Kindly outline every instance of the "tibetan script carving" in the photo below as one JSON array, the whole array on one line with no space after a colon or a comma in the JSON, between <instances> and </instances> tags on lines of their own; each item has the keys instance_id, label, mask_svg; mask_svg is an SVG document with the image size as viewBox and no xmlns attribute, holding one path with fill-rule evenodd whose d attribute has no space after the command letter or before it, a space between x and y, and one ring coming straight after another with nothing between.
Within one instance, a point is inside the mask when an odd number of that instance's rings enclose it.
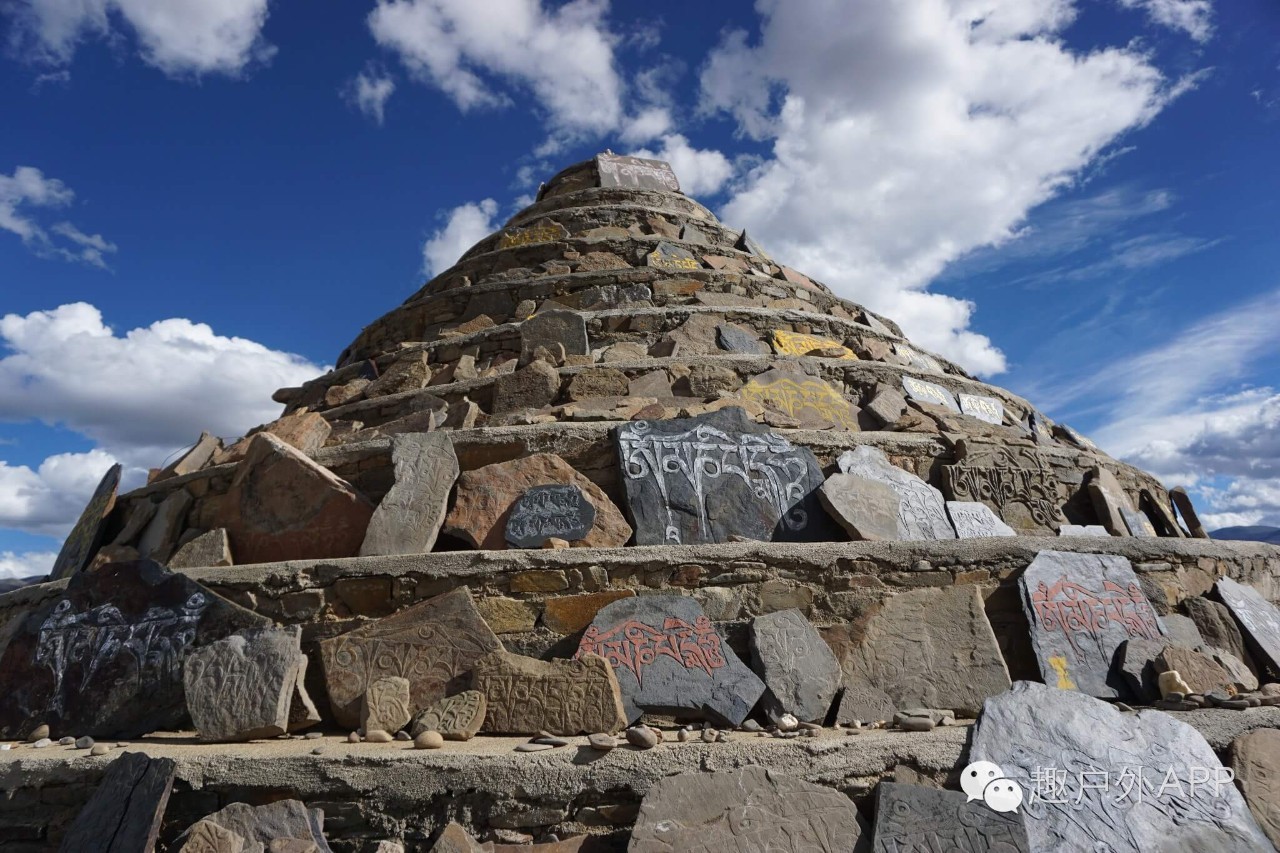
<instances>
[{"instance_id":1,"label":"tibetan script carving","mask_svg":"<svg viewBox=\"0 0 1280 853\"><path fill-rule=\"evenodd\" d=\"M669 164L664 161L608 154L600 154L595 157L601 187L616 187L652 190L662 192L680 192L680 186L677 178Z\"/></svg>"},{"instance_id":2,"label":"tibetan script carving","mask_svg":"<svg viewBox=\"0 0 1280 853\"><path fill-rule=\"evenodd\" d=\"M945 505L941 492L919 477L892 464L882 450L867 445L861 445L839 456L837 463L841 472L882 483L892 488L899 497L897 512L901 537L907 539L953 539L957 536L945 510Z\"/></svg>"},{"instance_id":3,"label":"tibetan script carving","mask_svg":"<svg viewBox=\"0 0 1280 853\"><path fill-rule=\"evenodd\" d=\"M471 739L480 730L487 713L486 696L480 691L468 690L441 700L416 716L410 724L409 735L416 737L425 731L435 731L441 734L445 739L463 741Z\"/></svg>"},{"instance_id":4,"label":"tibetan script carving","mask_svg":"<svg viewBox=\"0 0 1280 853\"><path fill-rule=\"evenodd\" d=\"M959 393L958 397L960 409L962 413L995 425L1003 424L1004 410L1003 405L997 398Z\"/></svg>"},{"instance_id":5,"label":"tibetan script carving","mask_svg":"<svg viewBox=\"0 0 1280 853\"><path fill-rule=\"evenodd\" d=\"M737 392L742 398L759 402L765 406L797 420L803 428L819 428L835 426L852 431L858 431L858 410L828 383L806 375L792 375L775 369L756 376Z\"/></svg>"},{"instance_id":6,"label":"tibetan script carving","mask_svg":"<svg viewBox=\"0 0 1280 853\"><path fill-rule=\"evenodd\" d=\"M483 731L510 734L533 734L543 730L558 735L618 731L627 723L617 681L609 664L603 658L580 650L576 659L545 661L498 651L476 662L473 670L472 688L484 694L487 705L483 726Z\"/></svg>"},{"instance_id":7,"label":"tibetan script carving","mask_svg":"<svg viewBox=\"0 0 1280 853\"><path fill-rule=\"evenodd\" d=\"M960 412L959 408L955 398L951 391L936 384L913 378L905 375L902 379L903 387L911 398L920 402L942 406L953 411Z\"/></svg>"},{"instance_id":8,"label":"tibetan script carving","mask_svg":"<svg viewBox=\"0 0 1280 853\"><path fill-rule=\"evenodd\" d=\"M942 483L950 499L958 501L975 501L987 504L1007 523L1016 528L1030 528L1055 529L1063 519L1054 474L1047 461L1032 448L992 444L982 444L966 441L958 446L956 464L942 467Z\"/></svg>"},{"instance_id":9,"label":"tibetan script carving","mask_svg":"<svg viewBox=\"0 0 1280 853\"><path fill-rule=\"evenodd\" d=\"M568 231L564 226L552 221L545 221L526 228L514 229L503 233L498 245L498 249L508 249L531 244L551 242L568 238Z\"/></svg>"},{"instance_id":10,"label":"tibetan script carving","mask_svg":"<svg viewBox=\"0 0 1280 853\"><path fill-rule=\"evenodd\" d=\"M657 247L646 255L646 265L667 271L696 270L703 268L701 262L691 253L686 249L664 241L659 243Z\"/></svg>"},{"instance_id":11,"label":"tibetan script carving","mask_svg":"<svg viewBox=\"0 0 1280 853\"><path fill-rule=\"evenodd\" d=\"M508 543L521 548L541 548L549 538L556 538L571 542L583 539L589 534L594 524L596 515L595 509L578 486L557 484L532 487L522 495L512 508L505 527L505 538Z\"/></svg>"},{"instance_id":12,"label":"tibetan script carving","mask_svg":"<svg viewBox=\"0 0 1280 853\"><path fill-rule=\"evenodd\" d=\"M627 669L643 688L646 667L664 654L686 668L697 668L710 676L725 664L719 635L707 617L701 616L692 625L678 618L669 617L664 620L660 630L640 621L630 620L604 631L594 626L588 628L580 643L579 654L591 653L601 656L613 666Z\"/></svg>"},{"instance_id":13,"label":"tibetan script carving","mask_svg":"<svg viewBox=\"0 0 1280 853\"><path fill-rule=\"evenodd\" d=\"M894 343L894 350L897 355L905 360L912 366L923 370L940 373L944 372L941 364L936 359L905 344L899 343Z\"/></svg>"},{"instance_id":14,"label":"tibetan script carving","mask_svg":"<svg viewBox=\"0 0 1280 853\"><path fill-rule=\"evenodd\" d=\"M939 851L969 851L973 853L1030 853L1022 813L998 813L980 799L969 801L964 793L913 785L882 782L878 785L874 847L872 853L935 853Z\"/></svg>"},{"instance_id":15,"label":"tibetan script carving","mask_svg":"<svg viewBox=\"0 0 1280 853\"><path fill-rule=\"evenodd\" d=\"M853 351L834 340L809 334L797 333L776 329L771 332L771 339L775 352L781 355L803 356L814 350L840 350L839 358L845 360L858 360Z\"/></svg>"}]
</instances>

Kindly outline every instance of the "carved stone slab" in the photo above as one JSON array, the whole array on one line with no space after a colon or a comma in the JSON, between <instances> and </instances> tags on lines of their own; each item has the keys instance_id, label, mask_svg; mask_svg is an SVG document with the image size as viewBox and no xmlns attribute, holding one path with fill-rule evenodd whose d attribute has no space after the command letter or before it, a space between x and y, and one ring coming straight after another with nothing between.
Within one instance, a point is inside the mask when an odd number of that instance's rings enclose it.
<instances>
[{"instance_id":1,"label":"carved stone slab","mask_svg":"<svg viewBox=\"0 0 1280 853\"><path fill-rule=\"evenodd\" d=\"M581 652L575 659L545 661L504 652L495 652L476 662L473 669L471 687L485 696L486 708L483 731L505 734L534 734L543 730L558 735L619 731L627 724L617 680L608 662L598 655Z\"/></svg>"},{"instance_id":2,"label":"carved stone slab","mask_svg":"<svg viewBox=\"0 0 1280 853\"><path fill-rule=\"evenodd\" d=\"M966 439L956 443L954 464L941 466L943 488L950 500L985 503L1005 522L1016 530L1038 530L1046 532L1057 529L1063 521L1061 506L1063 502L1057 491L1057 478L1048 459L1033 447L973 441Z\"/></svg>"},{"instance_id":3,"label":"carved stone slab","mask_svg":"<svg viewBox=\"0 0 1280 853\"><path fill-rule=\"evenodd\" d=\"M463 676L479 658L503 647L480 616L466 587L460 587L366 626L319 643L326 684L335 718L343 726L352 730L358 726L362 699L371 682L393 675L409 679L411 687L411 710L425 709L465 684Z\"/></svg>"},{"instance_id":4,"label":"carved stone slab","mask_svg":"<svg viewBox=\"0 0 1280 853\"><path fill-rule=\"evenodd\" d=\"M101 544L107 517L114 507L122 469L121 464L115 464L104 475L72 530L64 541L50 573L50 580L63 579L81 571L91 560Z\"/></svg>"},{"instance_id":5,"label":"carved stone slab","mask_svg":"<svg viewBox=\"0 0 1280 853\"><path fill-rule=\"evenodd\" d=\"M553 220L545 219L524 228L511 229L503 232L498 244L498 249L509 249L527 245L551 242L566 239L569 235L568 230L561 224Z\"/></svg>"},{"instance_id":6,"label":"carved stone slab","mask_svg":"<svg viewBox=\"0 0 1280 853\"><path fill-rule=\"evenodd\" d=\"M1255 822L1239 792L1227 778L1219 759L1199 731L1158 710L1127 713L1077 692L1060 690L1033 682L1018 682L1012 690L986 701L974 733L969 762L991 761L1024 790L1023 814L1032 851L1106 850L1117 851L1198 850L1237 853L1270 849L1270 843ZM1065 784L1044 784L1055 777Z\"/></svg>"},{"instance_id":7,"label":"carved stone slab","mask_svg":"<svg viewBox=\"0 0 1280 853\"><path fill-rule=\"evenodd\" d=\"M191 826L184 835L185 842L178 853L248 853L245 839L233 832L209 820L200 820ZM254 848L254 853L261 848Z\"/></svg>"},{"instance_id":8,"label":"carved stone slab","mask_svg":"<svg viewBox=\"0 0 1280 853\"><path fill-rule=\"evenodd\" d=\"M446 515L449 495L460 470L450 436L444 432L399 434L392 437L392 457L395 473L395 482L376 508L369 523L360 551L360 556L430 553Z\"/></svg>"},{"instance_id":9,"label":"carved stone slab","mask_svg":"<svg viewBox=\"0 0 1280 853\"><path fill-rule=\"evenodd\" d=\"M522 351L520 363L525 364L531 361L539 347L553 347L557 344L563 346L566 355L582 355L589 352L588 339L584 317L575 311L565 310L550 310L540 312L526 320L520 325L521 347Z\"/></svg>"},{"instance_id":10,"label":"carved stone slab","mask_svg":"<svg viewBox=\"0 0 1280 853\"><path fill-rule=\"evenodd\" d=\"M602 607L580 641L577 657L592 653L602 657L612 666L621 692L628 723L635 722L644 712L703 716L711 721L737 727L745 718L765 689L763 682L730 650L695 599L679 596L663 595L625 598Z\"/></svg>"},{"instance_id":11,"label":"carved stone slab","mask_svg":"<svg viewBox=\"0 0 1280 853\"><path fill-rule=\"evenodd\" d=\"M1225 651L1244 661L1250 660L1240 630L1230 608L1220 602L1199 595L1185 600L1183 606L1207 646Z\"/></svg>"},{"instance_id":12,"label":"carved stone slab","mask_svg":"<svg viewBox=\"0 0 1280 853\"><path fill-rule=\"evenodd\" d=\"M609 154L600 154L595 157L601 187L614 187L650 190L660 192L680 192L679 182L670 165L665 161Z\"/></svg>"},{"instance_id":13,"label":"carved stone slab","mask_svg":"<svg viewBox=\"0 0 1280 853\"><path fill-rule=\"evenodd\" d=\"M1098 466L1091 471L1087 481L1087 488L1097 516L1110 533L1117 536L1126 536L1130 535L1122 510L1134 511L1128 498L1115 476L1106 468Z\"/></svg>"},{"instance_id":14,"label":"carved stone slab","mask_svg":"<svg viewBox=\"0 0 1280 853\"><path fill-rule=\"evenodd\" d=\"M361 728L366 732L378 730L386 732L397 732L408 725L413 715L411 707L410 681L406 678L395 676L378 678L371 682L365 692L361 707Z\"/></svg>"},{"instance_id":15,"label":"carved stone slab","mask_svg":"<svg viewBox=\"0 0 1280 853\"><path fill-rule=\"evenodd\" d=\"M691 252L684 248L668 242L663 241L658 244L656 248L645 256L646 266L667 271L680 271L697 270L702 268L702 264Z\"/></svg>"},{"instance_id":16,"label":"carved stone slab","mask_svg":"<svg viewBox=\"0 0 1280 853\"><path fill-rule=\"evenodd\" d=\"M965 414L995 425L1002 425L1004 417L1004 411L1003 404L997 399L993 397L959 393L958 398L960 411Z\"/></svg>"},{"instance_id":17,"label":"carved stone slab","mask_svg":"<svg viewBox=\"0 0 1280 853\"><path fill-rule=\"evenodd\" d=\"M437 731L447 740L467 741L480 731L487 713L487 705L485 694L476 690L467 690L455 695L444 698L416 716L409 725L408 733L415 738L424 731Z\"/></svg>"},{"instance_id":18,"label":"carved stone slab","mask_svg":"<svg viewBox=\"0 0 1280 853\"><path fill-rule=\"evenodd\" d=\"M782 715L788 713L803 721L824 722L841 681L841 668L833 652L806 617L796 608L758 616L751 621L748 635L753 669L764 681L767 689L760 702L766 713L775 724Z\"/></svg>"},{"instance_id":19,"label":"carved stone slab","mask_svg":"<svg viewBox=\"0 0 1280 853\"><path fill-rule=\"evenodd\" d=\"M1079 537L1108 537L1111 535L1103 525L1081 525L1061 524L1058 529L1058 535L1064 537L1076 536Z\"/></svg>"},{"instance_id":20,"label":"carved stone slab","mask_svg":"<svg viewBox=\"0 0 1280 853\"><path fill-rule=\"evenodd\" d=\"M763 851L849 851L863 853L870 832L850 799L840 792L757 766L738 770L684 773L660 779L645 793L631 838L628 853L669 853L703 851L722 853L759 853Z\"/></svg>"},{"instance_id":21,"label":"carved stone slab","mask_svg":"<svg viewBox=\"0 0 1280 853\"><path fill-rule=\"evenodd\" d=\"M288 731L291 702L307 661L300 649L301 627L243 631L192 652L184 663L184 684L187 708L202 739L214 741L232 741L274 737Z\"/></svg>"},{"instance_id":22,"label":"carved stone slab","mask_svg":"<svg viewBox=\"0 0 1280 853\"><path fill-rule=\"evenodd\" d=\"M942 386L905 375L902 380L904 389L909 397L920 402L941 406L959 413L960 409L952 392Z\"/></svg>"},{"instance_id":23,"label":"carved stone slab","mask_svg":"<svg viewBox=\"0 0 1280 853\"><path fill-rule=\"evenodd\" d=\"M899 493L887 483L851 474L837 473L827 478L819 492L820 501L829 514L841 525L853 540L880 541L893 541L907 538L900 523Z\"/></svg>"},{"instance_id":24,"label":"carved stone slab","mask_svg":"<svg viewBox=\"0 0 1280 853\"><path fill-rule=\"evenodd\" d=\"M251 844L256 842L268 848L273 841L280 839L300 839L312 842L321 853L333 853L323 834L324 813L321 809L308 807L299 800L283 800L255 807L242 803L234 803L204 818L240 835Z\"/></svg>"},{"instance_id":25,"label":"carved stone slab","mask_svg":"<svg viewBox=\"0 0 1280 853\"><path fill-rule=\"evenodd\" d=\"M970 801L963 792L881 781L877 790L873 853L932 853L936 851L964 851L968 853L1031 853L1021 812L1003 813L990 808L982 799Z\"/></svg>"},{"instance_id":26,"label":"carved stone slab","mask_svg":"<svg viewBox=\"0 0 1280 853\"><path fill-rule=\"evenodd\" d=\"M1280 610L1268 601L1254 588L1241 584L1230 578L1222 578L1215 585L1215 592L1239 623L1243 637L1255 654L1255 660L1270 667L1274 671L1280 671Z\"/></svg>"},{"instance_id":27,"label":"carved stone slab","mask_svg":"<svg viewBox=\"0 0 1280 853\"><path fill-rule=\"evenodd\" d=\"M911 590L887 598L878 612L868 621L863 635L844 661L845 682L872 684L890 698L897 708L918 707L949 709L972 716L986 698L1009 688L1010 678L977 588L969 585L945 588Z\"/></svg>"},{"instance_id":28,"label":"carved stone slab","mask_svg":"<svg viewBox=\"0 0 1280 853\"><path fill-rule=\"evenodd\" d=\"M775 352L780 355L804 356L816 350L823 351L840 351L838 358L845 360L857 360L856 354L838 341L818 336L779 329L773 329L770 334L771 343Z\"/></svg>"},{"instance_id":29,"label":"carved stone slab","mask_svg":"<svg viewBox=\"0 0 1280 853\"><path fill-rule=\"evenodd\" d=\"M151 758L141 753L124 753L109 766L94 793L79 813L63 838L60 849L66 853L81 853L85 851L101 851L105 853L149 853L154 849L176 771L175 761L165 758Z\"/></svg>"},{"instance_id":30,"label":"carved stone slab","mask_svg":"<svg viewBox=\"0 0 1280 853\"><path fill-rule=\"evenodd\" d=\"M1044 683L1065 690L1077 690L1101 698L1124 698L1127 694L1126 683L1118 667L1113 665L1118 647L1128 639L1140 638L1156 640L1166 636L1165 628L1143 592L1128 560L1119 556L1041 551L1019 579L1024 611L1030 624L1031 638Z\"/></svg>"},{"instance_id":31,"label":"carved stone slab","mask_svg":"<svg viewBox=\"0 0 1280 853\"><path fill-rule=\"evenodd\" d=\"M740 397L758 402L767 407L795 419L801 428L812 429L836 428L858 432L858 408L841 395L827 382L810 376L777 369L772 369L754 377L737 392Z\"/></svg>"},{"instance_id":32,"label":"carved stone slab","mask_svg":"<svg viewBox=\"0 0 1280 853\"><path fill-rule=\"evenodd\" d=\"M1280 730L1269 728L1259 728L1236 739L1231 745L1231 766L1235 773L1235 779L1254 818L1273 845L1280 845L1280 746Z\"/></svg>"},{"instance_id":33,"label":"carved stone slab","mask_svg":"<svg viewBox=\"0 0 1280 853\"><path fill-rule=\"evenodd\" d=\"M1143 512L1122 506L1119 510L1130 535L1135 537L1152 538L1158 536L1154 526Z\"/></svg>"},{"instance_id":34,"label":"carved stone slab","mask_svg":"<svg viewBox=\"0 0 1280 853\"><path fill-rule=\"evenodd\" d=\"M736 535L760 541L830 541L838 538L834 525L817 500L816 491L823 483L823 474L812 452L751 421L740 407L728 407L696 418L631 422L613 430L629 514L634 523L636 545L724 543Z\"/></svg>"},{"instance_id":35,"label":"carved stone slab","mask_svg":"<svg viewBox=\"0 0 1280 853\"><path fill-rule=\"evenodd\" d=\"M894 489L899 498L898 512L900 529L906 539L953 539L957 536L946 514L942 493L920 478L890 463L884 452L866 444L841 454L837 462L841 472L884 483Z\"/></svg>"},{"instance_id":36,"label":"carved stone slab","mask_svg":"<svg viewBox=\"0 0 1280 853\"><path fill-rule=\"evenodd\" d=\"M986 504L978 502L946 501L946 509L959 539L993 537L1016 536L1017 532L1003 522Z\"/></svg>"},{"instance_id":37,"label":"carved stone slab","mask_svg":"<svg viewBox=\"0 0 1280 853\"><path fill-rule=\"evenodd\" d=\"M941 364L936 359L905 344L899 343L894 343L893 347L896 354L910 365L918 369L940 373L944 372Z\"/></svg>"},{"instance_id":38,"label":"carved stone slab","mask_svg":"<svg viewBox=\"0 0 1280 853\"><path fill-rule=\"evenodd\" d=\"M554 484L533 487L520 496L512 508L505 525L505 538L508 544L520 548L541 548L550 537L572 542L584 539L591 532L596 516L595 508L581 489L574 484Z\"/></svg>"},{"instance_id":39,"label":"carved stone slab","mask_svg":"<svg viewBox=\"0 0 1280 853\"><path fill-rule=\"evenodd\" d=\"M0 660L0 737L17 737L39 723L48 724L55 735L137 736L159 729L179 728L186 714L183 690L183 662L188 653L242 629L268 627L269 620L226 601L186 576L170 572L152 561L111 563L73 576L63 594L18 617L21 621Z\"/></svg>"}]
</instances>

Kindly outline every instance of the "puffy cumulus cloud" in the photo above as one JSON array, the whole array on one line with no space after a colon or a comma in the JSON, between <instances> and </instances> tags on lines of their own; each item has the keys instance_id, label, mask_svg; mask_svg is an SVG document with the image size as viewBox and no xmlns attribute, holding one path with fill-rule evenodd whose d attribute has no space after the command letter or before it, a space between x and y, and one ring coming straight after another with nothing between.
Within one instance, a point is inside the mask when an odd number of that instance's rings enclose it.
<instances>
[{"instance_id":1,"label":"puffy cumulus cloud","mask_svg":"<svg viewBox=\"0 0 1280 853\"><path fill-rule=\"evenodd\" d=\"M25 0L10 7L15 20L11 38L18 51L36 61L57 65L70 63L79 44L88 37L113 37L117 21L127 25L136 37L142 59L170 75L214 73L237 76L252 64L269 60L276 50L263 39L262 32L268 13L268 0Z\"/></svg>"},{"instance_id":2,"label":"puffy cumulus cloud","mask_svg":"<svg viewBox=\"0 0 1280 853\"><path fill-rule=\"evenodd\" d=\"M379 125L383 124L386 103L396 88L393 78L372 67L360 73L343 87L341 94L344 100L351 106L359 110Z\"/></svg>"},{"instance_id":3,"label":"puffy cumulus cloud","mask_svg":"<svg viewBox=\"0 0 1280 853\"><path fill-rule=\"evenodd\" d=\"M686 137L680 134L669 134L662 137L663 147L656 152L648 149L641 149L633 152L634 156L668 161L679 180L683 193L695 196L702 194L710 195L719 191L734 174L734 166L721 151L706 149L697 149L691 146Z\"/></svg>"},{"instance_id":4,"label":"puffy cumulus cloud","mask_svg":"<svg viewBox=\"0 0 1280 853\"><path fill-rule=\"evenodd\" d=\"M129 465L146 468L193 441L202 430L228 437L242 435L248 428L279 416L280 407L269 398L277 387L296 385L324 370L299 356L274 350L248 339L218 335L207 325L180 318L161 320L119 335L106 325L98 307L76 302L52 310L0 317L0 421L36 421L59 425L92 439L102 451Z\"/></svg>"},{"instance_id":5,"label":"puffy cumulus cloud","mask_svg":"<svg viewBox=\"0 0 1280 853\"><path fill-rule=\"evenodd\" d=\"M666 107L658 106L651 106L642 110L625 122L619 133L619 138L624 142L632 144L642 144L663 135L671 129L673 122L670 112Z\"/></svg>"},{"instance_id":6,"label":"puffy cumulus cloud","mask_svg":"<svg viewBox=\"0 0 1280 853\"><path fill-rule=\"evenodd\" d=\"M24 578L45 575L50 571L57 556L57 552L32 551L17 553L10 551L0 552L0 578Z\"/></svg>"},{"instance_id":7,"label":"puffy cumulus cloud","mask_svg":"<svg viewBox=\"0 0 1280 853\"><path fill-rule=\"evenodd\" d=\"M86 234L70 222L60 221L46 228L37 221L32 208L51 209L64 208L72 204L76 194L60 180L46 176L39 168L19 165L11 176L0 173L0 229L15 234L33 251L43 257L57 257L106 269L105 255L116 252L118 247L99 234Z\"/></svg>"},{"instance_id":8,"label":"puffy cumulus cloud","mask_svg":"<svg viewBox=\"0 0 1280 853\"><path fill-rule=\"evenodd\" d=\"M1206 42L1212 34L1212 3L1208 0L1120 0L1122 6L1133 9L1140 9L1156 24L1185 32L1188 36L1197 41Z\"/></svg>"},{"instance_id":9,"label":"puffy cumulus cloud","mask_svg":"<svg viewBox=\"0 0 1280 853\"><path fill-rule=\"evenodd\" d=\"M98 449L82 453L68 453L48 457L36 468L12 465L0 460L0 528L10 528L33 534L63 537L78 518L102 477L117 460L110 454Z\"/></svg>"},{"instance_id":10,"label":"puffy cumulus cloud","mask_svg":"<svg viewBox=\"0 0 1280 853\"><path fill-rule=\"evenodd\" d=\"M455 263L465 251L497 228L494 219L498 211L497 201L488 198L478 202L467 203L454 208L447 214L445 224L430 236L423 246L423 272L429 276L434 276L447 269Z\"/></svg>"},{"instance_id":11,"label":"puffy cumulus cloud","mask_svg":"<svg viewBox=\"0 0 1280 853\"><path fill-rule=\"evenodd\" d=\"M732 116L742 134L772 143L771 156L749 171L722 211L724 220L747 227L777 258L826 282L839 293L895 317L912 338L984 375L1003 371L1006 360L989 340L967 329L974 306L924 289L947 264L978 247L1009 241L1030 210L1066 186L1112 142L1153 118L1181 88L1167 81L1148 56L1129 46L1076 53L1057 36L1075 16L1070 0L926 0L864 4L852 15L836 0L758 0L762 31L754 41L743 31L729 32L710 56L700 75L702 110Z\"/></svg>"},{"instance_id":12,"label":"puffy cumulus cloud","mask_svg":"<svg viewBox=\"0 0 1280 853\"><path fill-rule=\"evenodd\" d=\"M554 135L604 134L617 128L623 119L623 83L615 67L614 50L617 39L606 26L607 0L576 0L553 7L536 0L492 0L483 4L467 0L379 0L367 23L378 45L396 54L415 78L441 89L462 111L511 105L515 94L532 93Z\"/></svg>"}]
</instances>

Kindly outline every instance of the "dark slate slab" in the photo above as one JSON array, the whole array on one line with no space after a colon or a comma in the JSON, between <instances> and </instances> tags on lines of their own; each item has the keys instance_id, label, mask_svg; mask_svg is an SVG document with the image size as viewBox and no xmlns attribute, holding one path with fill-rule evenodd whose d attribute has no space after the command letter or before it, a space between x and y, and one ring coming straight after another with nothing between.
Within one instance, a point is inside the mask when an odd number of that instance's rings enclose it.
<instances>
[{"instance_id":1,"label":"dark slate slab","mask_svg":"<svg viewBox=\"0 0 1280 853\"><path fill-rule=\"evenodd\" d=\"M613 430L623 481L627 512L633 523L636 545L725 543L735 535L759 541L836 541L844 538L818 501L816 493L823 483L823 474L812 452L751 421L741 408L729 407L695 418L630 422Z\"/></svg>"},{"instance_id":2,"label":"dark slate slab","mask_svg":"<svg viewBox=\"0 0 1280 853\"><path fill-rule=\"evenodd\" d=\"M814 853L818 851L868 853L870 833L852 801L841 792L758 766L735 770L684 773L657 780L644 796L628 848L629 853L692 853L697 850L719 853Z\"/></svg>"},{"instance_id":3,"label":"dark slate slab","mask_svg":"<svg viewBox=\"0 0 1280 853\"><path fill-rule=\"evenodd\" d=\"M725 351L737 354L759 355L771 352L770 347L765 343L742 328L732 324L720 324L716 328L718 346Z\"/></svg>"},{"instance_id":4,"label":"dark slate slab","mask_svg":"<svg viewBox=\"0 0 1280 853\"><path fill-rule=\"evenodd\" d=\"M541 548L551 537L571 542L583 539L589 534L595 522L596 510L579 487L569 484L535 486L524 493L513 506L505 527L505 540L511 545L521 548Z\"/></svg>"},{"instance_id":5,"label":"dark slate slab","mask_svg":"<svg viewBox=\"0 0 1280 853\"><path fill-rule=\"evenodd\" d=\"M71 532L64 541L50 574L50 580L60 580L82 571L93 557L101 545L107 518L115 504L122 468L121 464L114 464L103 477Z\"/></svg>"},{"instance_id":6,"label":"dark slate slab","mask_svg":"<svg viewBox=\"0 0 1280 853\"><path fill-rule=\"evenodd\" d=\"M767 688L761 703L770 720L776 723L782 714L790 713L801 721L824 722L841 681L841 667L833 652L806 617L796 608L761 615L752 620L749 630L749 641L753 670L761 677Z\"/></svg>"},{"instance_id":7,"label":"dark slate slab","mask_svg":"<svg viewBox=\"0 0 1280 853\"><path fill-rule=\"evenodd\" d=\"M1116 663L1125 679L1130 696L1144 703L1153 702L1161 698L1158 682L1159 673L1155 665L1155 660L1165 648L1168 643L1165 639L1153 640L1142 638L1133 638L1122 643L1117 652Z\"/></svg>"},{"instance_id":8,"label":"dark slate slab","mask_svg":"<svg viewBox=\"0 0 1280 853\"><path fill-rule=\"evenodd\" d=\"M670 165L665 161L609 154L600 154L595 157L601 187L612 187L651 190L661 192L680 192L679 182Z\"/></svg>"},{"instance_id":9,"label":"dark slate slab","mask_svg":"<svg viewBox=\"0 0 1280 853\"><path fill-rule=\"evenodd\" d=\"M1280 673L1280 610L1268 601L1254 588L1241 584L1230 578L1222 578L1215 585L1215 592L1237 621L1249 650L1253 652L1255 661L1270 668L1274 672Z\"/></svg>"},{"instance_id":10,"label":"dark slate slab","mask_svg":"<svg viewBox=\"0 0 1280 853\"><path fill-rule=\"evenodd\" d=\"M621 599L601 608L581 639L577 655L598 654L612 665L621 692L628 722L635 722L644 712L699 716L721 725L738 726L763 694L766 685L730 650L695 599L680 596L662 595Z\"/></svg>"},{"instance_id":11,"label":"dark slate slab","mask_svg":"<svg viewBox=\"0 0 1280 853\"><path fill-rule=\"evenodd\" d=\"M873 853L933 853L939 851L962 853L1031 853L1021 812L999 812L980 800L971 800L962 792L882 781L877 790Z\"/></svg>"},{"instance_id":12,"label":"dark slate slab","mask_svg":"<svg viewBox=\"0 0 1280 853\"><path fill-rule=\"evenodd\" d=\"M1251 853L1273 849L1248 810L1242 796L1229 780L1215 786L1203 779L1227 779L1217 755L1199 732L1171 715L1150 709L1128 714L1076 691L1066 691L1031 682L1018 682L1010 691L987 700L975 730L968 761L991 761L1026 792L1023 809L1030 848L1037 851L1213 851L1217 853ZM1059 792L1043 781L1057 773L1066 780Z\"/></svg>"},{"instance_id":13,"label":"dark slate slab","mask_svg":"<svg viewBox=\"0 0 1280 853\"><path fill-rule=\"evenodd\" d=\"M883 483L893 488L899 498L898 508L899 528L904 539L955 539L956 533L946 513L942 493L919 477L892 464L884 452L866 444L841 454L837 462L839 469L844 473Z\"/></svg>"},{"instance_id":14,"label":"dark slate slab","mask_svg":"<svg viewBox=\"0 0 1280 853\"><path fill-rule=\"evenodd\" d=\"M1119 556L1042 551L1019 578L1024 610L1029 621L1032 642L1045 683L1064 689L1075 689L1100 698L1127 698L1127 682L1115 662L1117 650L1124 641L1136 638L1156 640L1166 636L1166 630L1142 590L1128 560Z\"/></svg>"},{"instance_id":15,"label":"dark slate slab","mask_svg":"<svg viewBox=\"0 0 1280 853\"><path fill-rule=\"evenodd\" d=\"M124 753L108 767L99 784L66 833L59 849L68 853L84 853L89 850L101 853L149 853L154 850L176 771L175 761L165 758L150 758L142 753Z\"/></svg>"},{"instance_id":16,"label":"dark slate slab","mask_svg":"<svg viewBox=\"0 0 1280 853\"><path fill-rule=\"evenodd\" d=\"M226 600L182 574L173 573L149 560L108 564L92 572L73 576L62 596L30 611L23 619L0 659L0 737L14 737L43 722L57 735L133 737L160 729L179 728L186 716L183 685L183 663L187 654L242 629L268 627L271 622Z\"/></svg>"}]
</instances>

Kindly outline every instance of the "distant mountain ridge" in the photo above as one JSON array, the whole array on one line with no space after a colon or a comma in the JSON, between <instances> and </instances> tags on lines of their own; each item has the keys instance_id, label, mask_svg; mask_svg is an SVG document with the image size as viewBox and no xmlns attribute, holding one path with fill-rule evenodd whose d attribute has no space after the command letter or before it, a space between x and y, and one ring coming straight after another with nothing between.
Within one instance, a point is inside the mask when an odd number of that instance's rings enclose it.
<instances>
[{"instance_id":1,"label":"distant mountain ridge","mask_svg":"<svg viewBox=\"0 0 1280 853\"><path fill-rule=\"evenodd\" d=\"M1260 525L1252 526L1236 526L1224 528L1210 532L1211 538L1225 540L1239 540L1256 541L1280 545L1280 527Z\"/></svg>"}]
</instances>

